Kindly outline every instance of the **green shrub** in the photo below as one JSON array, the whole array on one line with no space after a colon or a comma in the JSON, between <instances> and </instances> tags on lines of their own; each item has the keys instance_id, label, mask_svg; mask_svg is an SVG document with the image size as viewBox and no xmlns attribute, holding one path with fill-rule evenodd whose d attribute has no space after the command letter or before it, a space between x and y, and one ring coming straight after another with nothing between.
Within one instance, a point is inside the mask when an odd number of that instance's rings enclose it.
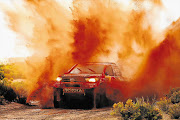
<instances>
[{"instance_id":1,"label":"green shrub","mask_svg":"<svg viewBox=\"0 0 180 120\"><path fill-rule=\"evenodd\" d=\"M23 93L25 92L21 89L18 90L20 91L18 91L15 89L13 89L17 87L14 86L12 86L13 80L14 79L20 78L24 78L22 74L20 73L22 72L19 72L18 68L19 67L14 64L8 64L6 65L0 65L0 96L3 96L6 100L11 101L15 100L17 96L17 93L19 96L19 93ZM16 86L18 87L20 86Z\"/></svg>"},{"instance_id":2,"label":"green shrub","mask_svg":"<svg viewBox=\"0 0 180 120\"><path fill-rule=\"evenodd\" d=\"M151 119L149 120L154 119L154 120L161 119L162 119L162 115L160 110L152 105L148 102L144 102L144 101L143 97L142 99L137 99L136 103L135 103L130 99L127 100L125 106L122 102L116 103L113 105L113 112L112 110L111 115L118 115L122 117L122 118L126 120L131 119L138 120L147 119Z\"/></svg>"},{"instance_id":3,"label":"green shrub","mask_svg":"<svg viewBox=\"0 0 180 120\"><path fill-rule=\"evenodd\" d=\"M180 88L174 88L170 90L169 94L165 95L168 97L161 98L159 102L157 102L157 104L161 110L170 115L172 119L179 119L180 117Z\"/></svg>"},{"instance_id":4,"label":"green shrub","mask_svg":"<svg viewBox=\"0 0 180 120\"><path fill-rule=\"evenodd\" d=\"M168 111L168 113L171 117L173 119L179 119L180 117L180 103L176 104L173 104L172 107L171 105Z\"/></svg>"},{"instance_id":5,"label":"green shrub","mask_svg":"<svg viewBox=\"0 0 180 120\"><path fill-rule=\"evenodd\" d=\"M16 99L17 95L16 94L12 88L8 88L5 94L4 93L4 98L9 101L11 102Z\"/></svg>"},{"instance_id":6,"label":"green shrub","mask_svg":"<svg viewBox=\"0 0 180 120\"><path fill-rule=\"evenodd\" d=\"M162 98L161 98L159 102L156 103L162 111L166 112L167 113L169 109L169 105L171 104L171 100L166 98L166 97Z\"/></svg>"},{"instance_id":7,"label":"green shrub","mask_svg":"<svg viewBox=\"0 0 180 120\"><path fill-rule=\"evenodd\" d=\"M175 104L175 103L179 103L180 101L180 91L176 91L178 92L174 92L171 96L170 98L172 103Z\"/></svg>"},{"instance_id":8,"label":"green shrub","mask_svg":"<svg viewBox=\"0 0 180 120\"><path fill-rule=\"evenodd\" d=\"M2 79L4 80L0 80L0 96L3 96L6 100L11 101L15 100L16 98L16 94L12 88L11 87L11 82L10 82L6 79Z\"/></svg>"},{"instance_id":9,"label":"green shrub","mask_svg":"<svg viewBox=\"0 0 180 120\"><path fill-rule=\"evenodd\" d=\"M19 79L24 78L24 74L23 76L22 71L20 73L19 66L18 65L12 64L8 64L6 65L0 65L0 80L3 80L4 78L11 79L11 78L15 79Z\"/></svg>"},{"instance_id":10,"label":"green shrub","mask_svg":"<svg viewBox=\"0 0 180 120\"><path fill-rule=\"evenodd\" d=\"M27 89L27 84L25 82L21 81L22 82L14 82L11 84L11 88L16 92L17 96L22 98L27 97L27 91L26 87Z\"/></svg>"},{"instance_id":11,"label":"green shrub","mask_svg":"<svg viewBox=\"0 0 180 120\"><path fill-rule=\"evenodd\" d=\"M169 95L168 93L167 96L171 101L173 104L178 103L180 102L180 87L176 87L178 88L173 88L169 91Z\"/></svg>"}]
</instances>

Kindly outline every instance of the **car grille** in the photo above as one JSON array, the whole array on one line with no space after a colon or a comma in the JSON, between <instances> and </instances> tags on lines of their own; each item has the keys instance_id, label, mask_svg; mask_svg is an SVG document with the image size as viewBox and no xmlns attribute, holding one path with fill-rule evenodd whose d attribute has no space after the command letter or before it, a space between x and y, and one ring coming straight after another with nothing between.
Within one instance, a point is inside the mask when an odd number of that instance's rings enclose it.
<instances>
[{"instance_id":1,"label":"car grille","mask_svg":"<svg viewBox=\"0 0 180 120\"><path fill-rule=\"evenodd\" d=\"M80 87L80 85L78 84L65 84L65 87Z\"/></svg>"},{"instance_id":2,"label":"car grille","mask_svg":"<svg viewBox=\"0 0 180 120\"><path fill-rule=\"evenodd\" d=\"M83 77L63 77L62 80L62 82L85 82L85 78Z\"/></svg>"}]
</instances>

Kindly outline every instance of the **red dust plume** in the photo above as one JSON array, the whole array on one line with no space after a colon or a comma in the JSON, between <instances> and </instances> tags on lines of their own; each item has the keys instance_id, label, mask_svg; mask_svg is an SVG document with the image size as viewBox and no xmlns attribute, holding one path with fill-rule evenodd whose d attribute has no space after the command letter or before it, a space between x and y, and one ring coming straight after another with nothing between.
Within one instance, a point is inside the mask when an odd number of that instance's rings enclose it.
<instances>
[{"instance_id":1,"label":"red dust plume","mask_svg":"<svg viewBox=\"0 0 180 120\"><path fill-rule=\"evenodd\" d=\"M162 95L166 94L169 90L170 88L179 87L180 87L180 19L179 19L170 26L167 31L166 37L158 46L153 49L152 49L144 63L143 62L142 68L134 81L131 82L131 91L129 91L130 97L134 96L134 97L139 95L144 96L152 95L154 94L162 97Z\"/></svg>"},{"instance_id":2,"label":"red dust plume","mask_svg":"<svg viewBox=\"0 0 180 120\"><path fill-rule=\"evenodd\" d=\"M166 91L170 86L174 87L179 86L179 61L179 50L180 46L179 41L179 28L172 33L173 28L168 33L166 39L158 45L161 38L155 30L152 25L153 20L147 19L152 13L142 7L136 6L137 1L135 0L131 2L138 8L133 9L115 1L103 0L91 0L87 1L81 0L73 0L73 8L67 9L59 2L50 0L25 0L22 7L18 6L16 10L6 9L5 10L9 19L11 29L18 33L21 37L27 41L29 49L35 53L31 57L27 58L27 80L31 82L28 89L29 93L27 101L29 101L34 98L40 100L43 107L48 107L53 104L48 101L52 101L53 91L51 85L56 76L65 72L75 63L90 62L116 62L121 68L123 76L129 79L132 79L131 84L124 88L121 87L121 82L118 82L115 87L120 90L124 97L127 97L147 95L149 91L153 91L153 93ZM153 8L162 7L162 3L158 0L154 2L149 1L153 6L149 11L156 11ZM118 95L112 96L118 99ZM143 0L138 2L143 3Z\"/></svg>"}]
</instances>

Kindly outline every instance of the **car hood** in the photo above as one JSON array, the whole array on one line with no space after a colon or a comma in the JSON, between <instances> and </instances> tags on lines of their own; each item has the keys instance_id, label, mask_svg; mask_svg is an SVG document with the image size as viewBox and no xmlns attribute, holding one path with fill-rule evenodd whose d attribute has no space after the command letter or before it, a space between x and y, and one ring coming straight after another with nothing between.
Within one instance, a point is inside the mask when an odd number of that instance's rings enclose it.
<instances>
[{"instance_id":1,"label":"car hood","mask_svg":"<svg viewBox=\"0 0 180 120\"><path fill-rule=\"evenodd\" d=\"M61 77L101 77L103 75L101 74L65 74Z\"/></svg>"}]
</instances>

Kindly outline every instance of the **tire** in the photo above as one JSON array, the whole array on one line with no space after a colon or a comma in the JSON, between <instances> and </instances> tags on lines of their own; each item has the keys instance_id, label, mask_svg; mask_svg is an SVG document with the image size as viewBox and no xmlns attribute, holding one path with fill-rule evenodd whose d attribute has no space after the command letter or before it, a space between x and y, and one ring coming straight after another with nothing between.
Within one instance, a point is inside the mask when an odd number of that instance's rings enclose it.
<instances>
[{"instance_id":1,"label":"tire","mask_svg":"<svg viewBox=\"0 0 180 120\"><path fill-rule=\"evenodd\" d=\"M109 105L107 104L109 103L108 100L109 99L107 99L105 94L99 94L97 93L95 97L96 102L95 103L96 108L101 108Z\"/></svg>"},{"instance_id":2,"label":"tire","mask_svg":"<svg viewBox=\"0 0 180 120\"><path fill-rule=\"evenodd\" d=\"M95 93L93 89L93 91L87 95L88 103L90 106L88 107L93 108L99 108L104 107L105 103L104 103L106 98L105 95L103 95L99 93Z\"/></svg>"},{"instance_id":3,"label":"tire","mask_svg":"<svg viewBox=\"0 0 180 120\"><path fill-rule=\"evenodd\" d=\"M87 106L85 107L89 108L93 108L95 106L94 103L94 89L90 89L92 90L88 90L86 94L86 95Z\"/></svg>"},{"instance_id":4,"label":"tire","mask_svg":"<svg viewBox=\"0 0 180 120\"><path fill-rule=\"evenodd\" d=\"M105 106L105 96L103 95L97 94L96 97L96 108L100 108Z\"/></svg>"},{"instance_id":5,"label":"tire","mask_svg":"<svg viewBox=\"0 0 180 120\"><path fill-rule=\"evenodd\" d=\"M104 103L106 98L104 94L101 93L101 94L97 92L95 92L95 89L92 89L91 92L90 90L86 96L88 101L88 105L91 105L88 107L93 108L99 108L104 107L105 104Z\"/></svg>"},{"instance_id":6,"label":"tire","mask_svg":"<svg viewBox=\"0 0 180 120\"><path fill-rule=\"evenodd\" d=\"M59 108L60 107L60 103L61 102L57 101L57 96L54 96L54 108Z\"/></svg>"},{"instance_id":7,"label":"tire","mask_svg":"<svg viewBox=\"0 0 180 120\"><path fill-rule=\"evenodd\" d=\"M101 106L101 95L100 94L96 94L95 97L94 107L96 108L100 108Z\"/></svg>"}]
</instances>

